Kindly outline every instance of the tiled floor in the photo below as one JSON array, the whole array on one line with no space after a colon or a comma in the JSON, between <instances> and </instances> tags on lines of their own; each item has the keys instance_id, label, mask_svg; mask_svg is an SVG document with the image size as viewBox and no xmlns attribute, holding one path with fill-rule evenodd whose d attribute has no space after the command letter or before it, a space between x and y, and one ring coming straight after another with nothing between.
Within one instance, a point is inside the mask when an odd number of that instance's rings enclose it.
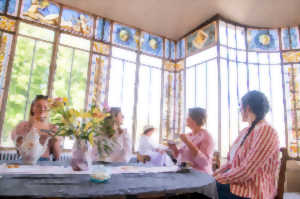
<instances>
[{"instance_id":1,"label":"tiled floor","mask_svg":"<svg viewBox=\"0 0 300 199\"><path fill-rule=\"evenodd\" d=\"M284 193L284 199L300 199L300 193Z\"/></svg>"}]
</instances>

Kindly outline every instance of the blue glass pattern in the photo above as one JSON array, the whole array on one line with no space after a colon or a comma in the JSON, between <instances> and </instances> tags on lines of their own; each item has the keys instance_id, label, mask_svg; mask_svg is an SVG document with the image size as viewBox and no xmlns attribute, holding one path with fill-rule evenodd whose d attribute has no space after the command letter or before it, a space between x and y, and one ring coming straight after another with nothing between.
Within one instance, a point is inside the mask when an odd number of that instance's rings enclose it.
<instances>
[{"instance_id":1,"label":"blue glass pattern","mask_svg":"<svg viewBox=\"0 0 300 199\"><path fill-rule=\"evenodd\" d=\"M167 39L165 39L165 58L168 59L170 58L170 41Z\"/></svg>"},{"instance_id":2,"label":"blue glass pattern","mask_svg":"<svg viewBox=\"0 0 300 199\"><path fill-rule=\"evenodd\" d=\"M299 44L299 32L298 27L293 27L291 28L290 29L290 34L292 49L298 49L300 45Z\"/></svg>"},{"instance_id":3,"label":"blue glass pattern","mask_svg":"<svg viewBox=\"0 0 300 199\"><path fill-rule=\"evenodd\" d=\"M96 40L100 40L104 39L102 37L103 23L103 18L98 18L96 22L96 27L95 38Z\"/></svg>"},{"instance_id":4,"label":"blue glass pattern","mask_svg":"<svg viewBox=\"0 0 300 199\"><path fill-rule=\"evenodd\" d=\"M142 45L141 50L146 53L157 56L162 57L163 55L163 39L160 37L154 35L148 34L150 33L143 32L142 35L141 39L142 41Z\"/></svg>"},{"instance_id":5,"label":"blue glass pattern","mask_svg":"<svg viewBox=\"0 0 300 199\"><path fill-rule=\"evenodd\" d=\"M174 60L175 60L175 42L173 41L171 41L171 59Z\"/></svg>"},{"instance_id":6,"label":"blue glass pattern","mask_svg":"<svg viewBox=\"0 0 300 199\"><path fill-rule=\"evenodd\" d=\"M17 12L18 8L17 10L19 3L19 1L17 0L9 0L8 11L7 9L7 14L14 16L17 16Z\"/></svg>"},{"instance_id":7,"label":"blue glass pattern","mask_svg":"<svg viewBox=\"0 0 300 199\"><path fill-rule=\"evenodd\" d=\"M194 54L202 49L206 48L212 45L216 44L216 22L212 22L212 23L196 31L188 36L187 37L187 49L188 55Z\"/></svg>"},{"instance_id":8,"label":"blue glass pattern","mask_svg":"<svg viewBox=\"0 0 300 199\"><path fill-rule=\"evenodd\" d=\"M0 0L0 12L3 13L5 12L5 9L7 0Z\"/></svg>"},{"instance_id":9,"label":"blue glass pattern","mask_svg":"<svg viewBox=\"0 0 300 199\"><path fill-rule=\"evenodd\" d=\"M285 51L285 49L290 49L290 42L289 37L288 28L283 28L281 32L282 34L282 47Z\"/></svg>"},{"instance_id":10,"label":"blue glass pattern","mask_svg":"<svg viewBox=\"0 0 300 199\"><path fill-rule=\"evenodd\" d=\"M177 42L176 53L177 53L176 56L177 59L181 59L185 57L185 42L183 38L182 40L181 40Z\"/></svg>"},{"instance_id":11,"label":"blue glass pattern","mask_svg":"<svg viewBox=\"0 0 300 199\"><path fill-rule=\"evenodd\" d=\"M67 31L75 33L79 33L80 35L84 35L89 37L92 36L93 30L93 18L90 16L86 14L82 13L69 9L64 8L62 13L61 24L60 23L61 28Z\"/></svg>"},{"instance_id":12,"label":"blue glass pattern","mask_svg":"<svg viewBox=\"0 0 300 199\"><path fill-rule=\"evenodd\" d=\"M111 22L107 20L105 20L104 23L104 32L103 41L108 42L110 42L110 36L111 26Z\"/></svg>"},{"instance_id":13,"label":"blue glass pattern","mask_svg":"<svg viewBox=\"0 0 300 199\"><path fill-rule=\"evenodd\" d=\"M60 9L60 7L54 3L47 1L38 0L37 4L32 4L32 0L23 0L21 15L27 19L39 22L45 24L57 26L58 25L58 21ZM36 9L36 6L38 6L38 9Z\"/></svg>"},{"instance_id":14,"label":"blue glass pattern","mask_svg":"<svg viewBox=\"0 0 300 199\"><path fill-rule=\"evenodd\" d=\"M113 43L119 45L127 47L134 49L137 49L139 38L137 31L137 30L134 29L120 24L114 23L113 28Z\"/></svg>"},{"instance_id":15,"label":"blue glass pattern","mask_svg":"<svg viewBox=\"0 0 300 199\"><path fill-rule=\"evenodd\" d=\"M248 50L259 50L274 51L279 50L279 43L278 34L277 30L261 29L248 29Z\"/></svg>"}]
</instances>

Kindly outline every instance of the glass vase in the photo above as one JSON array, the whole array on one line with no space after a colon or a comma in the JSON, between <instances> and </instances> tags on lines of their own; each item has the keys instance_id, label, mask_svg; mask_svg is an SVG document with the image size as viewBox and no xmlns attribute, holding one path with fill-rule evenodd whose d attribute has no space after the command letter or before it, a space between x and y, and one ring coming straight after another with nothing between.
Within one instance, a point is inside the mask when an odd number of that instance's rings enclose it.
<instances>
[{"instance_id":1,"label":"glass vase","mask_svg":"<svg viewBox=\"0 0 300 199\"><path fill-rule=\"evenodd\" d=\"M72 151L71 165L73 170L76 171L86 171L90 169L92 164L92 149L90 145L87 140L84 140L76 139L73 146Z\"/></svg>"}]
</instances>

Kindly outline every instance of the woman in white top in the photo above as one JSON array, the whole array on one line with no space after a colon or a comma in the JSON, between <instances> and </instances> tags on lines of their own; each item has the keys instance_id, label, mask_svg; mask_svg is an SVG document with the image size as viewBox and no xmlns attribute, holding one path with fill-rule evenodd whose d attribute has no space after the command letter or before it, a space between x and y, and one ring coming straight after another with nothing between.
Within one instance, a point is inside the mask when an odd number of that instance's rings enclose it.
<instances>
[{"instance_id":1,"label":"woman in white top","mask_svg":"<svg viewBox=\"0 0 300 199\"><path fill-rule=\"evenodd\" d=\"M111 116L114 122L115 133L112 138L113 139L115 140L115 143L113 143L112 148L112 152L107 155L102 155L104 156L99 158L99 154L96 146L93 150L93 154L94 158L92 158L96 161L99 160L107 162L129 162L131 155L131 141L126 129L120 128L123 123L124 116L123 115L120 108L118 107L112 107L110 110L110 118Z\"/></svg>"},{"instance_id":2,"label":"woman in white top","mask_svg":"<svg viewBox=\"0 0 300 199\"><path fill-rule=\"evenodd\" d=\"M148 126L148 125L144 127L144 129L143 133L140 138L138 153L142 155L146 155L150 156L150 161L146 163L149 164L153 166L170 166L174 165L174 164L171 159L166 152L162 150L157 147L154 146L156 145L152 142L151 137L155 130L156 129L152 126Z\"/></svg>"}]
</instances>

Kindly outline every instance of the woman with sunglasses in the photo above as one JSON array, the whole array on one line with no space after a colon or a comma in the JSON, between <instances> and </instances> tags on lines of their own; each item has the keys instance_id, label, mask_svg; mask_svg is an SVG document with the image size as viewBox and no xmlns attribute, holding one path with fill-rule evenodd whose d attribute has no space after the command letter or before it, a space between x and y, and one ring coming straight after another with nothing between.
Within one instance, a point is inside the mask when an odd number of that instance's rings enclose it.
<instances>
[{"instance_id":1,"label":"woman with sunglasses","mask_svg":"<svg viewBox=\"0 0 300 199\"><path fill-rule=\"evenodd\" d=\"M40 143L43 145L48 138L48 137L53 135L56 130L56 126L48 122L49 113L49 109L48 96L41 95L37 95L33 101L30 108L30 112L29 121L23 121L18 124L12 132L11 136L16 146L20 146L23 142L23 137L21 136L26 136L33 128L37 129L40 135ZM62 138L58 137L54 137L49 140L47 149L44 154L40 157L39 161L46 161L50 160L50 153L53 153L54 156L54 160L58 160L61 152L61 148Z\"/></svg>"},{"instance_id":2,"label":"woman with sunglasses","mask_svg":"<svg viewBox=\"0 0 300 199\"><path fill-rule=\"evenodd\" d=\"M258 199L272 199L276 194L276 176L278 168L279 146L279 141L277 133L273 127L269 123L265 121L265 116L269 110L269 104L265 95L258 91L251 91L242 97L242 102L241 113L243 121L248 122L249 126L242 130L232 146L229 154L227 163L214 173L214 176L217 182L217 186L219 198L226 199L241 199L245 198Z\"/></svg>"}]
</instances>

